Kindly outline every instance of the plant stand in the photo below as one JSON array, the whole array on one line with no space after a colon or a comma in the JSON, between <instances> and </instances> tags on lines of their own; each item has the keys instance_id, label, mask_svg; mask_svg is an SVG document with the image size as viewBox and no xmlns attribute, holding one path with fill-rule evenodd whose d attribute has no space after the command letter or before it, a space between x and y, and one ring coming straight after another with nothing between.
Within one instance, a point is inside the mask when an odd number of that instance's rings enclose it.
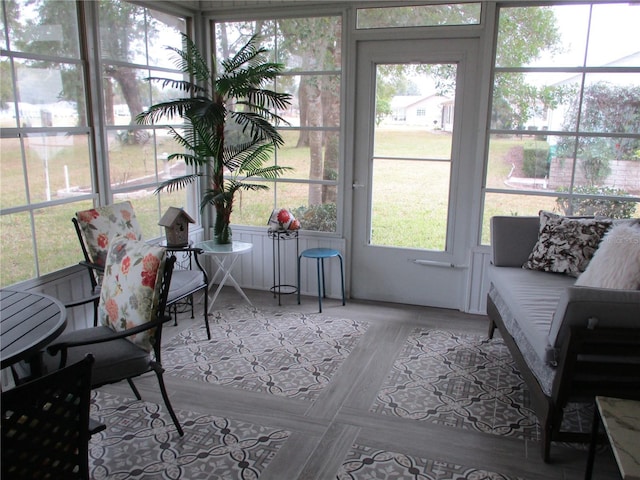
<instances>
[{"instance_id":1,"label":"plant stand","mask_svg":"<svg viewBox=\"0 0 640 480\"><path fill-rule=\"evenodd\" d=\"M297 293L297 286L283 283L284 279L282 260L282 249L285 246L280 243L290 240L295 240L295 257L297 260L299 253L299 239L298 230L278 230L268 229L268 236L272 239L273 257L273 285L269 290L273 292L274 298L278 296L278 305L281 306L281 295L285 295Z\"/></svg>"}]
</instances>

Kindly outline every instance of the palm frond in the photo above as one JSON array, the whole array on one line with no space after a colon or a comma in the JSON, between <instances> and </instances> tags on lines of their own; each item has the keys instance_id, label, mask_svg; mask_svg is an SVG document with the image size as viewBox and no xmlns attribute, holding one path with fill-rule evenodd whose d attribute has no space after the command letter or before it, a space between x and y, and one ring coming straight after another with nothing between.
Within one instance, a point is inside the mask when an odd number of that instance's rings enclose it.
<instances>
[{"instance_id":1,"label":"palm frond","mask_svg":"<svg viewBox=\"0 0 640 480\"><path fill-rule=\"evenodd\" d=\"M284 142L281 136L274 126L269 121L269 120L258 114L252 112L232 111L234 112L229 112L234 121L242 127L242 131L250 136L257 141L263 140L267 140L278 146L282 145Z\"/></svg>"},{"instance_id":2,"label":"palm frond","mask_svg":"<svg viewBox=\"0 0 640 480\"><path fill-rule=\"evenodd\" d=\"M170 193L176 190L184 188L189 185L197 181L202 175L198 173L186 175L179 177L173 178L161 183L156 189L154 193L158 193L164 191Z\"/></svg>"},{"instance_id":3,"label":"palm frond","mask_svg":"<svg viewBox=\"0 0 640 480\"><path fill-rule=\"evenodd\" d=\"M221 62L225 72L231 73L243 67L244 64L261 63L259 57L264 55L269 51L265 48L257 45L259 36L255 33L234 56Z\"/></svg>"},{"instance_id":4,"label":"palm frond","mask_svg":"<svg viewBox=\"0 0 640 480\"><path fill-rule=\"evenodd\" d=\"M176 160L180 160L184 162L188 166L199 168L206 166L209 160L205 157L184 152L179 152L168 155L167 160L169 161Z\"/></svg>"},{"instance_id":5,"label":"palm frond","mask_svg":"<svg viewBox=\"0 0 640 480\"><path fill-rule=\"evenodd\" d=\"M286 171L290 171L294 168L289 167L274 165L250 170L246 170L246 178L254 177L258 178L262 178L268 180L274 180L278 178L283 175Z\"/></svg>"},{"instance_id":6,"label":"palm frond","mask_svg":"<svg viewBox=\"0 0 640 480\"><path fill-rule=\"evenodd\" d=\"M186 34L182 33L182 51L173 47L166 47L170 50L174 52L177 56L175 63L176 67L181 71L190 75L199 81L209 84L211 80L211 73L206 61L199 51L195 44Z\"/></svg>"},{"instance_id":7,"label":"palm frond","mask_svg":"<svg viewBox=\"0 0 640 480\"><path fill-rule=\"evenodd\" d=\"M247 191L265 191L269 189L270 188L266 185L262 184L250 183L242 183L239 189L241 189Z\"/></svg>"},{"instance_id":8,"label":"palm frond","mask_svg":"<svg viewBox=\"0 0 640 480\"><path fill-rule=\"evenodd\" d=\"M192 82L187 80L182 80L170 78L160 77L146 77L145 80L152 82L159 82L161 87L164 88L170 87L170 88L188 93L206 93L207 90Z\"/></svg>"},{"instance_id":9,"label":"palm frond","mask_svg":"<svg viewBox=\"0 0 640 480\"><path fill-rule=\"evenodd\" d=\"M292 99L292 95L288 93L280 92L262 88L250 88L246 95L247 103L268 108L276 108L282 110L284 110L289 107Z\"/></svg>"},{"instance_id":10,"label":"palm frond","mask_svg":"<svg viewBox=\"0 0 640 480\"><path fill-rule=\"evenodd\" d=\"M148 125L157 123L164 118L171 117L179 117L184 118L194 102L194 98L181 98L152 105L147 110L142 112L136 116L136 122L139 124L146 124Z\"/></svg>"},{"instance_id":11,"label":"palm frond","mask_svg":"<svg viewBox=\"0 0 640 480\"><path fill-rule=\"evenodd\" d=\"M256 155L256 151L262 149L265 145L250 141L231 145L227 144L224 149L223 156L223 163L229 170L234 171L240 168L245 163L246 159L254 157ZM265 159L269 159L269 156L265 154Z\"/></svg>"},{"instance_id":12,"label":"palm frond","mask_svg":"<svg viewBox=\"0 0 640 480\"><path fill-rule=\"evenodd\" d=\"M290 125L288 121L274 112L269 109L273 107L262 106L257 104L252 103L248 101L241 100L236 103L236 111L241 114L248 113L261 116L268 122L274 126L285 125ZM240 106L245 106L246 110L239 109Z\"/></svg>"}]
</instances>

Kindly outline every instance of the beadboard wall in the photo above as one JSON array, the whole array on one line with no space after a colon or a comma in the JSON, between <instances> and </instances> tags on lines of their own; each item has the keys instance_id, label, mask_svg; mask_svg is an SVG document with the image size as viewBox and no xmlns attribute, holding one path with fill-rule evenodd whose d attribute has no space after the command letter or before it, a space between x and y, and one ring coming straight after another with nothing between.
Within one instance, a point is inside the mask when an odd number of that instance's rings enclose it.
<instances>
[{"instance_id":1,"label":"beadboard wall","mask_svg":"<svg viewBox=\"0 0 640 480\"><path fill-rule=\"evenodd\" d=\"M241 255L233 270L233 275L242 288L261 290L269 290L274 284L274 241L269 238L265 229L242 229L238 227L233 230L233 240L253 243L253 248L249 253ZM15 285L15 288L39 291L57 298L66 303L84 298L90 294L90 285L85 267L73 266L62 271ZM486 272L490 257L489 247L477 247L470 252L470 265L467 284L466 303L461 310L474 314L485 314L488 285ZM281 274L280 283L293 285L297 283L296 240L280 240ZM305 249L322 247L336 249L344 253L346 249L346 241L340 238L301 235L298 240L299 253ZM340 271L338 259L326 259L325 264L326 295L331 298L340 298L341 294ZM313 296L317 295L317 277L315 261L303 258L301 262L301 294ZM89 326L86 322L91 321L92 305L77 307L68 312L68 328L73 329ZM205 255L202 262L211 279L215 275L213 259ZM203 240L203 229L195 229L189 234L194 244ZM347 297L349 299L349 260L345 256L345 270Z\"/></svg>"}]
</instances>

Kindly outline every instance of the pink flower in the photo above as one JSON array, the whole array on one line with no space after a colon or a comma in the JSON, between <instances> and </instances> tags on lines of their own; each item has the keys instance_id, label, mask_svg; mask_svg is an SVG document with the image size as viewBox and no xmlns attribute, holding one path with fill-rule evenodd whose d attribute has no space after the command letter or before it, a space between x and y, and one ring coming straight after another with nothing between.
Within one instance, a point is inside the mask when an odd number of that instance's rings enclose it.
<instances>
[{"instance_id":1,"label":"pink flower","mask_svg":"<svg viewBox=\"0 0 640 480\"><path fill-rule=\"evenodd\" d=\"M301 226L301 225L299 221L300 220L294 219L291 223L289 227L289 230L298 230Z\"/></svg>"},{"instance_id":2,"label":"pink flower","mask_svg":"<svg viewBox=\"0 0 640 480\"><path fill-rule=\"evenodd\" d=\"M158 258L152 254L147 254L142 261L143 265L143 270L141 274L142 278L142 285L153 289L155 286L155 282L160 262Z\"/></svg>"},{"instance_id":3,"label":"pink flower","mask_svg":"<svg viewBox=\"0 0 640 480\"><path fill-rule=\"evenodd\" d=\"M102 233L98 235L97 242L100 248L105 249L106 249L109 243L109 238L107 234Z\"/></svg>"},{"instance_id":4,"label":"pink flower","mask_svg":"<svg viewBox=\"0 0 640 480\"><path fill-rule=\"evenodd\" d=\"M99 217L100 216L96 209L90 209L90 210L79 212L78 216L80 221L82 222L89 223L94 219Z\"/></svg>"},{"instance_id":5,"label":"pink flower","mask_svg":"<svg viewBox=\"0 0 640 480\"><path fill-rule=\"evenodd\" d=\"M127 210L122 210L121 213L122 216L125 221L128 222L131 220L131 212Z\"/></svg>"},{"instance_id":6,"label":"pink flower","mask_svg":"<svg viewBox=\"0 0 640 480\"><path fill-rule=\"evenodd\" d=\"M126 276L129 272L131 264L131 260L129 256L127 256L122 260L121 267L121 272Z\"/></svg>"},{"instance_id":7,"label":"pink flower","mask_svg":"<svg viewBox=\"0 0 640 480\"><path fill-rule=\"evenodd\" d=\"M106 301L105 306L106 311L110 321L112 324L116 322L118 318L118 306L114 299L110 299Z\"/></svg>"}]
</instances>

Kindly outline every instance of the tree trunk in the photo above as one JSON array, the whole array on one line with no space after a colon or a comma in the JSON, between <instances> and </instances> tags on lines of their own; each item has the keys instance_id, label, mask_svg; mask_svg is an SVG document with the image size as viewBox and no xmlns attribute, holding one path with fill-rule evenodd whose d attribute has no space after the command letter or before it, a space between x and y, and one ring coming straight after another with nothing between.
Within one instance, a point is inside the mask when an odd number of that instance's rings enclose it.
<instances>
[{"instance_id":1,"label":"tree trunk","mask_svg":"<svg viewBox=\"0 0 640 480\"><path fill-rule=\"evenodd\" d=\"M326 77L322 84L322 103L323 109L324 125L328 127L338 127L340 124L340 108L339 85L339 79L332 77ZM323 179L336 181L339 177L339 132L331 131L324 132L324 156ZM322 204L337 203L337 189L335 186L323 185L322 192Z\"/></svg>"},{"instance_id":2,"label":"tree trunk","mask_svg":"<svg viewBox=\"0 0 640 480\"><path fill-rule=\"evenodd\" d=\"M298 90L299 117L300 121L300 127L304 128L308 126L308 110L307 87L308 80L306 76L301 77L301 84ZM308 130L301 129L296 147L297 148L305 147L309 145L309 134Z\"/></svg>"},{"instance_id":3,"label":"tree trunk","mask_svg":"<svg viewBox=\"0 0 640 480\"><path fill-rule=\"evenodd\" d=\"M124 98L129 110L131 119L131 125L135 124L135 117L143 111L142 101L138 89L138 82L134 70L127 68L119 68L117 67L110 70L111 76L117 81L121 88Z\"/></svg>"},{"instance_id":4,"label":"tree trunk","mask_svg":"<svg viewBox=\"0 0 640 480\"><path fill-rule=\"evenodd\" d=\"M322 144L323 138L323 132L318 130L310 130L309 135L310 159L310 173L309 178L312 180L319 180L323 178ZM308 105L308 114L307 118L309 127L318 127L322 125L322 100L319 85L308 82L305 86ZM309 185L309 206L322 204L322 185Z\"/></svg>"}]
</instances>

